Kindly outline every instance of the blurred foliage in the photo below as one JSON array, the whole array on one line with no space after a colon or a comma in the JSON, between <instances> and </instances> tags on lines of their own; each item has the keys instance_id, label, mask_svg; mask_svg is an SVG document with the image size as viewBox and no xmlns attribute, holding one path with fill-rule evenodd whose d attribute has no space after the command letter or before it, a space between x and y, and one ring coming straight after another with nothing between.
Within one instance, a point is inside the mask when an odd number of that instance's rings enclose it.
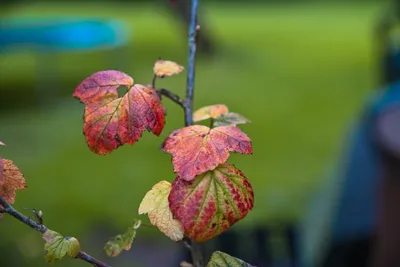
<instances>
[{"instance_id":1,"label":"blurred foliage","mask_svg":"<svg viewBox=\"0 0 400 267\"><path fill-rule=\"evenodd\" d=\"M204 7L211 26L222 49L216 59L199 58L197 68L195 107L223 103L231 110L242 114L251 120L251 124L240 126L253 139L254 155L249 157L232 155L230 161L240 168L251 181L255 191L255 208L235 228L245 227L261 221L268 223L297 219L315 186L325 178L336 158L344 131L363 103L364 96L375 86L375 73L371 42L372 27L380 7L374 4L362 4L329 4L269 6L233 6L212 4ZM169 156L158 149L169 132L184 125L182 110L167 99L163 100L168 111L166 128L160 138L147 133L134 147L125 146L105 157L96 155L87 148L82 131L83 106L70 96L82 79L99 70L118 68L128 73L139 83L147 83L151 81L153 63L159 56L186 65L186 39L178 22L166 13L164 7L89 3L69 4L51 2L52 4L33 3L20 6L8 15L68 15L119 18L128 24L132 37L122 56L113 51L54 55L46 59L45 64L58 71L56 77L49 77L45 94L63 97L60 101L45 100L37 102L35 91L37 87L35 72L36 57L30 50L0 55L0 91L0 139L8 145L0 150L3 157L12 159L25 175L29 188L23 192L18 192L16 207L27 206L44 210L44 222L57 231L82 239L92 234L96 225L105 225L110 229L124 229L136 215L140 201L153 184L161 180L172 180L174 176ZM0 223L1 247L12 243L24 256L24 260L14 256L13 261L27 261L36 258L43 264L41 239L32 230L6 217ZM158 85L183 95L185 88L185 74L159 81ZM102 248L108 237L96 244L81 242L83 248L88 247L94 256L103 255ZM68 266L86 266L75 261ZM146 231L148 235L163 235L153 231ZM9 262L9 266L21 264Z\"/></svg>"}]
</instances>

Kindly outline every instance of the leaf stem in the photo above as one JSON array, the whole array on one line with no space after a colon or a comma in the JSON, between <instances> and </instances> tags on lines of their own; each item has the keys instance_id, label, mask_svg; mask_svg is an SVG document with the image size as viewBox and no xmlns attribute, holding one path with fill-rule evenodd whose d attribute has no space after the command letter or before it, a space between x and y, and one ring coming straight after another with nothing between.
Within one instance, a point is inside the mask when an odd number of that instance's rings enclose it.
<instances>
[{"instance_id":1,"label":"leaf stem","mask_svg":"<svg viewBox=\"0 0 400 267\"><path fill-rule=\"evenodd\" d=\"M40 224L24 215L18 211L3 198L0 195L0 203L3 207L1 211L10 215L38 232L45 233L48 229L45 225L41 224ZM111 266L91 256L85 252L84 251L80 251L77 256L76 258L78 258L91 264L98 267L111 267Z\"/></svg>"},{"instance_id":2,"label":"leaf stem","mask_svg":"<svg viewBox=\"0 0 400 267\"><path fill-rule=\"evenodd\" d=\"M155 226L147 223L141 222L141 226L152 228L159 229Z\"/></svg>"},{"instance_id":3,"label":"leaf stem","mask_svg":"<svg viewBox=\"0 0 400 267\"><path fill-rule=\"evenodd\" d=\"M210 128L214 128L213 127L215 120L212 118L210 118Z\"/></svg>"}]
</instances>

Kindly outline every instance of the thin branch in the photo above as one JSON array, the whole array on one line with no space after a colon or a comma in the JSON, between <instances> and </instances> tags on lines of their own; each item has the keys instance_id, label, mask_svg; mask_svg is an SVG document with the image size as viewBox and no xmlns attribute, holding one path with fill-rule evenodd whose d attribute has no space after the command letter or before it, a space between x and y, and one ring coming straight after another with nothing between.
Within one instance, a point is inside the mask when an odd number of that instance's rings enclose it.
<instances>
[{"instance_id":1,"label":"thin branch","mask_svg":"<svg viewBox=\"0 0 400 267\"><path fill-rule=\"evenodd\" d=\"M181 107L185 109L185 100L180 98L179 96L168 90L163 88L160 89L156 91L161 95L165 96L170 99L174 102L181 106Z\"/></svg>"},{"instance_id":2,"label":"thin branch","mask_svg":"<svg viewBox=\"0 0 400 267\"><path fill-rule=\"evenodd\" d=\"M197 20L198 0L192 0L191 11L190 23L189 28L189 45L188 64L186 96L185 120L185 125L188 126L193 124L192 114L193 106L194 91L195 75L195 65L197 42L196 44L197 35L199 28L197 24Z\"/></svg>"},{"instance_id":3,"label":"thin branch","mask_svg":"<svg viewBox=\"0 0 400 267\"><path fill-rule=\"evenodd\" d=\"M3 207L1 211L10 215L28 226L39 232L44 233L49 229L45 226L46 225L40 224L24 215L18 211L11 205L0 196L0 203ZM91 264L98 267L111 267L111 266L91 256L85 252L84 251L80 251L77 256L76 258L78 258Z\"/></svg>"},{"instance_id":4,"label":"thin branch","mask_svg":"<svg viewBox=\"0 0 400 267\"><path fill-rule=\"evenodd\" d=\"M49 229L44 225L40 224L19 212L15 209L6 201L0 196L0 203L3 207L4 212L7 213L23 223L27 225L37 231L43 233L44 233Z\"/></svg>"},{"instance_id":5,"label":"thin branch","mask_svg":"<svg viewBox=\"0 0 400 267\"><path fill-rule=\"evenodd\" d=\"M91 264L95 266L102 267L111 267L111 266L91 256L85 252L84 251L80 251L77 256L76 258L78 258Z\"/></svg>"},{"instance_id":6,"label":"thin branch","mask_svg":"<svg viewBox=\"0 0 400 267\"><path fill-rule=\"evenodd\" d=\"M152 88L156 88L156 84L157 76L158 75L154 74L151 85L152 85Z\"/></svg>"}]
</instances>

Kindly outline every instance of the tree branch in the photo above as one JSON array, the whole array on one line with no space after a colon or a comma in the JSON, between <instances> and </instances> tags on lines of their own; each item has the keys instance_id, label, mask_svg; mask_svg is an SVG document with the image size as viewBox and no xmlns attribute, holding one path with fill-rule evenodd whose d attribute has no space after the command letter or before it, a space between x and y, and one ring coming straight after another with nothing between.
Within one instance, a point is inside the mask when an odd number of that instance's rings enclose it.
<instances>
[{"instance_id":1,"label":"tree branch","mask_svg":"<svg viewBox=\"0 0 400 267\"><path fill-rule=\"evenodd\" d=\"M185 109L185 100L180 98L179 96L168 90L163 88L160 89L156 91L161 95L165 96L170 99L174 102L181 106L181 107Z\"/></svg>"},{"instance_id":2,"label":"tree branch","mask_svg":"<svg viewBox=\"0 0 400 267\"><path fill-rule=\"evenodd\" d=\"M199 28L197 24L197 20L198 0L192 0L191 11L190 23L189 28L189 45L188 64L187 85L186 92L185 125L188 126L193 124L192 114L193 108L194 89L195 75L195 64L197 43L196 42L196 38Z\"/></svg>"},{"instance_id":3,"label":"tree branch","mask_svg":"<svg viewBox=\"0 0 400 267\"><path fill-rule=\"evenodd\" d=\"M11 205L0 196L0 203L3 207L0 211L10 215L38 232L45 233L48 229L45 225L41 224L40 224L24 215L18 211ZM84 251L80 251L77 256L76 258L80 259L98 267L111 267L111 266L91 256L85 252Z\"/></svg>"},{"instance_id":4,"label":"tree branch","mask_svg":"<svg viewBox=\"0 0 400 267\"><path fill-rule=\"evenodd\" d=\"M31 219L19 212L15 209L6 201L0 196L0 203L3 207L3 208L2 212L7 213L23 223L37 231L43 233L45 233L48 229L45 225L39 224L35 221Z\"/></svg>"},{"instance_id":5,"label":"tree branch","mask_svg":"<svg viewBox=\"0 0 400 267\"><path fill-rule=\"evenodd\" d=\"M186 99L184 107L185 111L185 126L193 125L193 105L194 95L195 73L196 53L198 38L198 33L200 29L197 23L198 0L192 0L191 5L191 12L189 30L189 40L188 47L189 45L188 60L187 85L186 92ZM193 263L194 267L204 267L204 259L201 247L201 245L197 243L193 240L191 240L190 249Z\"/></svg>"}]
</instances>

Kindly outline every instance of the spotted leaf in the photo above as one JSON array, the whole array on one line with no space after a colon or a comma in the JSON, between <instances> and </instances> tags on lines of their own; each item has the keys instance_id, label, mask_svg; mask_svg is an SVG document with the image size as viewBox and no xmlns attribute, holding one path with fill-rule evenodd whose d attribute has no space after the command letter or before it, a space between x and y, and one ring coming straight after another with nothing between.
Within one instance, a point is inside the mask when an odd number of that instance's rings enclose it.
<instances>
[{"instance_id":1,"label":"spotted leaf","mask_svg":"<svg viewBox=\"0 0 400 267\"><path fill-rule=\"evenodd\" d=\"M214 169L198 176L194 180L186 181L178 176L172 184L172 188L169 197L169 202L170 208L175 218L180 221L184 229L186 235L198 242L204 242L215 237L224 232L230 227L238 221L244 218L253 207L254 203L254 193L250 183L241 171L231 164L223 164Z\"/></svg>"},{"instance_id":2,"label":"spotted leaf","mask_svg":"<svg viewBox=\"0 0 400 267\"><path fill-rule=\"evenodd\" d=\"M104 249L107 255L111 257L115 257L119 255L123 250L129 251L130 250L135 237L136 237L136 232L139 228L141 224L141 220L135 220L135 221L132 226L128 228L124 234L121 234L114 237L109 240L104 247Z\"/></svg>"}]
</instances>

